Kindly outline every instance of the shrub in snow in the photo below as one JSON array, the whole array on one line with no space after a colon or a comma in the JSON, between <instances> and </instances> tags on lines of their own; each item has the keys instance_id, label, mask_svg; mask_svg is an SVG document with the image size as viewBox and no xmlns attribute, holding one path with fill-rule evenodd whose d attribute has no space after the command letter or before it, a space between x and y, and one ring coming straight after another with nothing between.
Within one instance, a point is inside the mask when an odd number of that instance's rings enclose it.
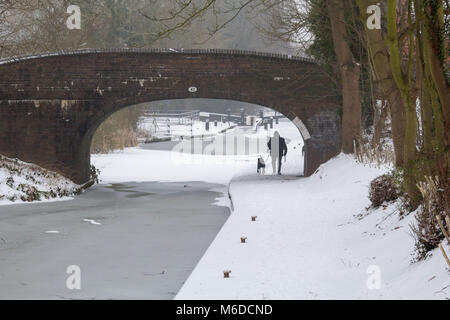
<instances>
[{"instance_id":1,"label":"shrub in snow","mask_svg":"<svg viewBox=\"0 0 450 320\"><path fill-rule=\"evenodd\" d=\"M358 141L354 140L354 155L357 161L361 163L370 165L375 164L379 168L387 164L393 164L394 162L395 156L392 143L389 139L384 139L382 144L381 142L376 149L369 141L371 140L366 136L362 136Z\"/></svg>"},{"instance_id":2,"label":"shrub in snow","mask_svg":"<svg viewBox=\"0 0 450 320\"><path fill-rule=\"evenodd\" d=\"M6 181L6 185L12 188L14 184L14 181L13 176L12 178L11 176L7 178Z\"/></svg>"},{"instance_id":3,"label":"shrub in snow","mask_svg":"<svg viewBox=\"0 0 450 320\"><path fill-rule=\"evenodd\" d=\"M90 170L90 176L92 181L97 184L99 183L100 170L98 169L93 165L91 165Z\"/></svg>"},{"instance_id":4,"label":"shrub in snow","mask_svg":"<svg viewBox=\"0 0 450 320\"><path fill-rule=\"evenodd\" d=\"M25 193L19 198L23 201L28 202L37 201L41 200L41 194L37 188L36 187L24 184L19 184L17 188L17 190L23 192L21 193Z\"/></svg>"},{"instance_id":5,"label":"shrub in snow","mask_svg":"<svg viewBox=\"0 0 450 320\"><path fill-rule=\"evenodd\" d=\"M8 200L12 202L19 200L26 202L38 201L52 198L72 196L81 192L80 187L64 177L56 173L32 164L26 163L16 159L11 159L0 155L0 200Z\"/></svg>"},{"instance_id":6,"label":"shrub in snow","mask_svg":"<svg viewBox=\"0 0 450 320\"><path fill-rule=\"evenodd\" d=\"M444 234L439 224L438 216L443 228L448 228L445 221L449 219L450 213L445 205L445 191L449 188L439 181L438 177L432 177L426 176L424 181L418 183L418 187L422 195L423 199L422 205L419 207L415 216L416 220L415 224L410 225L411 230L415 240L415 244L417 255L417 261L426 258L428 252L438 247L441 242L444 238Z\"/></svg>"},{"instance_id":7,"label":"shrub in snow","mask_svg":"<svg viewBox=\"0 0 450 320\"><path fill-rule=\"evenodd\" d=\"M389 174L385 174L378 177L373 180L370 185L369 198L372 204L372 207L376 208L382 205L383 203L393 201L399 198L401 194L399 187L394 175Z\"/></svg>"}]
</instances>

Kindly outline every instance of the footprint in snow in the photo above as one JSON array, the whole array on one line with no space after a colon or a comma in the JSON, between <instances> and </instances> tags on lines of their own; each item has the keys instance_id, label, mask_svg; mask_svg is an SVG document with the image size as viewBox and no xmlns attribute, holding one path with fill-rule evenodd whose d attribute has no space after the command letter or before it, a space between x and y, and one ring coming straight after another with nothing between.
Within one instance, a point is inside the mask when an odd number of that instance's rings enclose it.
<instances>
[{"instance_id":1,"label":"footprint in snow","mask_svg":"<svg viewBox=\"0 0 450 320\"><path fill-rule=\"evenodd\" d=\"M93 225L100 225L102 224L98 222L93 219L83 219L83 222L87 222Z\"/></svg>"}]
</instances>

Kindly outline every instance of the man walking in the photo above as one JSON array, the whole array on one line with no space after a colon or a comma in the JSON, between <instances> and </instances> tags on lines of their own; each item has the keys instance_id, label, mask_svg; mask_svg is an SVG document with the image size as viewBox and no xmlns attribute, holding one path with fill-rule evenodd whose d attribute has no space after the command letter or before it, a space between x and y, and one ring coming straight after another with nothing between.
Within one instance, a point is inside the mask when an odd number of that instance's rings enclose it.
<instances>
[{"instance_id":1,"label":"man walking","mask_svg":"<svg viewBox=\"0 0 450 320\"><path fill-rule=\"evenodd\" d=\"M286 157L287 151L287 146L284 138L279 135L278 131L275 131L274 135L268 142L268 147L270 151L272 162L273 174L278 173L278 175L281 175L282 157ZM277 166L277 162L278 164L278 169Z\"/></svg>"}]
</instances>

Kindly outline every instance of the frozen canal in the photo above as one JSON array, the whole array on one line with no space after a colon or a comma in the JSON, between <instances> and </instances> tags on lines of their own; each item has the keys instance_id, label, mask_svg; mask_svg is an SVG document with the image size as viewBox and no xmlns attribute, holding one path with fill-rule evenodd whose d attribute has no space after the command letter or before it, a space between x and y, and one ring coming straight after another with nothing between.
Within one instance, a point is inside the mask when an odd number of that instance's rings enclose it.
<instances>
[{"instance_id":1,"label":"frozen canal","mask_svg":"<svg viewBox=\"0 0 450 320\"><path fill-rule=\"evenodd\" d=\"M217 185L198 182L167 183L143 182L95 186L74 200L49 203L29 204L0 207L0 299L172 299L178 291L210 244L229 215L229 208L212 205L221 194L209 191ZM81 290L69 290L66 286L67 275L66 270L69 265L78 265L81 270Z\"/></svg>"}]
</instances>

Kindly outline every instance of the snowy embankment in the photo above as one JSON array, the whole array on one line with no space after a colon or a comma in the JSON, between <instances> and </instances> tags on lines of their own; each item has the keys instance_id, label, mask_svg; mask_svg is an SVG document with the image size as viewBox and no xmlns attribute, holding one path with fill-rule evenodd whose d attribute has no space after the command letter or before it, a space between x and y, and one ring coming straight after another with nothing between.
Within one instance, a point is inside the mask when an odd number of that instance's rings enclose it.
<instances>
[{"instance_id":1,"label":"snowy embankment","mask_svg":"<svg viewBox=\"0 0 450 320\"><path fill-rule=\"evenodd\" d=\"M81 186L75 184L68 179L54 172L42 168L36 165L31 164L15 159L11 159L0 155L0 206L11 204L38 201L64 200L73 199L74 195L79 193Z\"/></svg>"},{"instance_id":2,"label":"snowy embankment","mask_svg":"<svg viewBox=\"0 0 450 320\"><path fill-rule=\"evenodd\" d=\"M409 233L409 224L414 222L413 213L400 220L395 203L376 210L365 211L369 205L368 190L370 181L387 170L368 167L358 163L350 156L340 155L321 166L318 172L309 178L294 179L248 176L233 180L230 189L234 205L234 211L178 294L176 299L432 299L450 298L450 282L445 262L438 249L432 252L432 256L424 262L411 263L413 251L413 239ZM223 270L232 270L230 278L223 278ZM240 237L247 237L247 243L241 243ZM253 223L250 216L257 216L257 220Z\"/></svg>"}]
</instances>

